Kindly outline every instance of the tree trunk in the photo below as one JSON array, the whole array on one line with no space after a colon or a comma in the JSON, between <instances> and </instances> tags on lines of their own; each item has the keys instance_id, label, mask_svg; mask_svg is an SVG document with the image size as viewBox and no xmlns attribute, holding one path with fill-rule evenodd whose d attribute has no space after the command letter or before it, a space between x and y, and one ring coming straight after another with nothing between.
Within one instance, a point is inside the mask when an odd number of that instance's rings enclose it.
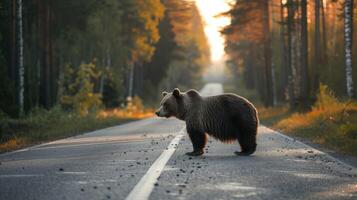
<instances>
[{"instance_id":1,"label":"tree trunk","mask_svg":"<svg viewBox=\"0 0 357 200\"><path fill-rule=\"evenodd\" d=\"M105 58L103 59L104 71L102 73L100 81L100 91L99 91L102 96L103 96L105 82L107 77L106 78L106 74L111 67L111 55L109 47L106 51L105 56Z\"/></svg>"},{"instance_id":2,"label":"tree trunk","mask_svg":"<svg viewBox=\"0 0 357 200\"><path fill-rule=\"evenodd\" d=\"M293 43L294 57L293 61L294 65L293 66L293 75L295 98L295 102L297 105L300 104L301 98L301 70L301 36L301 29L299 21L300 16L301 18L300 13L299 0L295 0L294 9L295 14L296 13L294 18L294 22Z\"/></svg>"},{"instance_id":3,"label":"tree trunk","mask_svg":"<svg viewBox=\"0 0 357 200\"><path fill-rule=\"evenodd\" d=\"M142 97L143 93L143 87L144 75L143 64L139 63L137 63L135 67L134 74L135 79L134 84L134 96L137 96Z\"/></svg>"},{"instance_id":4,"label":"tree trunk","mask_svg":"<svg viewBox=\"0 0 357 200\"><path fill-rule=\"evenodd\" d=\"M271 69L272 87L273 105L274 106L278 105L277 104L277 98L276 83L275 70L276 66L274 60L275 59L271 59ZM272 22L274 22L276 21L274 13L275 11L271 5L271 9L272 10L268 11L272 13ZM274 31L271 31L271 40L274 40ZM272 30L276 29L275 28L274 25L276 24L272 23ZM271 44L270 49L272 49L272 41ZM275 57L273 56L275 55L271 55L271 58ZM272 52L274 52L273 50Z\"/></svg>"},{"instance_id":5,"label":"tree trunk","mask_svg":"<svg viewBox=\"0 0 357 200\"><path fill-rule=\"evenodd\" d=\"M129 84L128 97L132 98L133 96L133 90L134 80L134 76L135 64L132 64L132 66L130 68L129 80Z\"/></svg>"},{"instance_id":6,"label":"tree trunk","mask_svg":"<svg viewBox=\"0 0 357 200\"><path fill-rule=\"evenodd\" d=\"M53 33L54 33L53 29L54 13L52 10L53 6L50 0L48 8L48 22L47 20L48 26L48 57L50 78L50 103L49 103L51 108L54 104L55 104L57 100L57 96L58 82L58 68L55 62L54 57L54 50L55 46Z\"/></svg>"},{"instance_id":7,"label":"tree trunk","mask_svg":"<svg viewBox=\"0 0 357 200\"><path fill-rule=\"evenodd\" d=\"M23 55L23 13L22 15L23 4L22 0L17 0L17 18L18 30L17 28L18 34L17 32L18 40L18 82L19 80L18 89L18 95L19 113L19 117L23 116L24 112L24 74Z\"/></svg>"},{"instance_id":8,"label":"tree trunk","mask_svg":"<svg viewBox=\"0 0 357 200\"><path fill-rule=\"evenodd\" d=\"M314 66L312 67L313 73L313 90L315 93L319 86L319 67L321 59L321 54L320 29L320 6L321 0L315 0L315 24L314 43L314 62L313 60Z\"/></svg>"},{"instance_id":9,"label":"tree trunk","mask_svg":"<svg viewBox=\"0 0 357 200\"><path fill-rule=\"evenodd\" d=\"M353 0L345 0L344 11L344 29L345 49L345 60L346 80L346 85L347 93L348 97L352 98L354 94L353 87L352 66L352 46L353 26Z\"/></svg>"},{"instance_id":10,"label":"tree trunk","mask_svg":"<svg viewBox=\"0 0 357 200\"><path fill-rule=\"evenodd\" d=\"M51 105L51 83L50 76L51 78L50 65L50 35L50 9L49 2L45 2L45 9L44 28L44 61L43 65L44 69L44 75L43 73L44 79L44 86L45 92L44 90L45 95L44 97L45 109L49 109Z\"/></svg>"},{"instance_id":11,"label":"tree trunk","mask_svg":"<svg viewBox=\"0 0 357 200\"><path fill-rule=\"evenodd\" d=\"M280 1L280 22L281 20L280 32L280 69L281 67L280 80L279 99L282 100L286 100L286 96L285 94L287 90L288 82L288 73L287 66L288 68L287 57L287 50L285 36L285 28L286 22L284 18L284 7L285 7L282 1Z\"/></svg>"},{"instance_id":12,"label":"tree trunk","mask_svg":"<svg viewBox=\"0 0 357 200\"><path fill-rule=\"evenodd\" d=\"M332 52L336 52L339 50L335 47L337 47L337 41L338 29L339 17L335 15L337 15L337 14L336 10L338 9L336 5L334 5L333 8L332 16L333 16L332 34L332 35L331 39L332 38L331 50ZM333 54L333 57L336 57L336 54Z\"/></svg>"},{"instance_id":13,"label":"tree trunk","mask_svg":"<svg viewBox=\"0 0 357 200\"><path fill-rule=\"evenodd\" d=\"M288 45L287 43L288 57L287 55L288 65L287 69L288 75L288 90L290 106L293 110L295 108L295 104L294 102L295 98L294 93L294 84L292 74L293 65L292 58L293 53L294 55L292 42L293 36L294 15L294 4L293 0L288 0L287 3L288 11L287 30L287 37Z\"/></svg>"},{"instance_id":14,"label":"tree trunk","mask_svg":"<svg viewBox=\"0 0 357 200\"><path fill-rule=\"evenodd\" d=\"M11 67L9 71L10 73L10 77L15 83L17 79L17 74L16 53L16 32L16 22L17 18L16 13L17 13L16 8L17 3L16 0L13 0L12 3L12 17L11 28L12 32L11 37Z\"/></svg>"},{"instance_id":15,"label":"tree trunk","mask_svg":"<svg viewBox=\"0 0 357 200\"><path fill-rule=\"evenodd\" d=\"M324 64L326 64L328 60L327 57L327 37L326 22L325 17L326 19L325 12L325 8L323 3L320 4L321 8L322 25L322 46L321 61Z\"/></svg>"},{"instance_id":16,"label":"tree trunk","mask_svg":"<svg viewBox=\"0 0 357 200\"><path fill-rule=\"evenodd\" d=\"M264 36L264 56L265 64L264 62L265 67L264 71L265 75L266 93L265 102L265 106L273 106L273 89L272 80L271 59L271 40L270 27L269 6L269 2L264 0L263 3L264 22L263 28L265 33Z\"/></svg>"},{"instance_id":17,"label":"tree trunk","mask_svg":"<svg viewBox=\"0 0 357 200\"><path fill-rule=\"evenodd\" d=\"M42 75L42 69L41 67L43 63L42 56L43 44L42 37L42 20L43 6L41 2L41 0L37 0L37 45L36 50L37 48L36 55L37 59L36 64L36 72L37 70L36 77L36 105L39 106L41 105L41 96L42 98L41 90L42 84L41 86L42 80L41 81Z\"/></svg>"},{"instance_id":18,"label":"tree trunk","mask_svg":"<svg viewBox=\"0 0 357 200\"><path fill-rule=\"evenodd\" d=\"M245 63L244 72L244 76L245 84L248 89L252 90L256 88L255 80L255 76L254 65L252 60L253 58L254 60L253 55L249 55L251 56L246 56L244 60L245 60L244 65Z\"/></svg>"},{"instance_id":19,"label":"tree trunk","mask_svg":"<svg viewBox=\"0 0 357 200\"><path fill-rule=\"evenodd\" d=\"M301 27L301 67L300 72L301 72L300 76L301 80L300 81L301 85L300 87L301 91L300 92L302 103L307 106L307 99L309 95L309 89L308 62L308 40L307 19L307 0L301 0Z\"/></svg>"},{"instance_id":20,"label":"tree trunk","mask_svg":"<svg viewBox=\"0 0 357 200\"><path fill-rule=\"evenodd\" d=\"M104 89L105 76L105 72L103 70L100 78L99 87L99 93L103 95ZM102 59L101 63L102 61L102 66L106 66L106 60L104 55ZM103 67L104 69L106 68L104 67Z\"/></svg>"},{"instance_id":21,"label":"tree trunk","mask_svg":"<svg viewBox=\"0 0 357 200\"><path fill-rule=\"evenodd\" d=\"M299 102L297 101L300 95L299 92L299 77L298 64L299 59L298 36L296 29L295 31L296 25L294 22L294 31L292 31L291 38L291 79L293 88L292 90L293 96L294 98L292 99L293 107L294 109L297 105L295 104Z\"/></svg>"}]
</instances>

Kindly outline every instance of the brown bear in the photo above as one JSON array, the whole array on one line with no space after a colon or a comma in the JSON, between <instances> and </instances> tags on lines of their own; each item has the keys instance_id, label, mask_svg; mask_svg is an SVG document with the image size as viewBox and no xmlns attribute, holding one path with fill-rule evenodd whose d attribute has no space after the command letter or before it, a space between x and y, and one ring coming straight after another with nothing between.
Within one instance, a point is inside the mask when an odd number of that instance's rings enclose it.
<instances>
[{"instance_id":1,"label":"brown bear","mask_svg":"<svg viewBox=\"0 0 357 200\"><path fill-rule=\"evenodd\" d=\"M214 96L204 97L194 90L190 90L183 93L177 88L171 93L163 92L163 98L160 104L160 108L156 112L157 116L167 118L173 116L186 122L186 129L193 145L193 152L186 153L187 155L194 156L202 155L207 141L207 134L223 142L230 142L237 139L241 148L240 152L236 151L235 154L240 155L249 155L255 152L257 144L256 143L256 138L259 121L256 108L246 99L237 95L229 93Z\"/></svg>"}]
</instances>

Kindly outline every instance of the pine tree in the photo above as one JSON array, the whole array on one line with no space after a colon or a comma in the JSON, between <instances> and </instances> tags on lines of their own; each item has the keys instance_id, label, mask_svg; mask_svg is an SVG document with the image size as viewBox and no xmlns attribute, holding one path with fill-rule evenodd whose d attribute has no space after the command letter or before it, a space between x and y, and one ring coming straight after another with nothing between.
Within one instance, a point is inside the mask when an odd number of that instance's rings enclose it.
<instances>
[{"instance_id":1,"label":"pine tree","mask_svg":"<svg viewBox=\"0 0 357 200\"><path fill-rule=\"evenodd\" d=\"M306 108L307 104L307 99L309 95L309 85L308 64L308 35L307 14L307 0L301 0L301 17L300 21L301 35L301 66L300 75L301 79L300 81L301 85L300 89L302 90L300 92L302 103Z\"/></svg>"}]
</instances>

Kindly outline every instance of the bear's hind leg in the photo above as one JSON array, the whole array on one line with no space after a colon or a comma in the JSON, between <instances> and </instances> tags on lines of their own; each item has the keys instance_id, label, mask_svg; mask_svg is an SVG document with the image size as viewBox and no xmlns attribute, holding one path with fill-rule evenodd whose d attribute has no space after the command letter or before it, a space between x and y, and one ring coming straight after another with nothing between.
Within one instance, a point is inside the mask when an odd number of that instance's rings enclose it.
<instances>
[{"instance_id":1,"label":"bear's hind leg","mask_svg":"<svg viewBox=\"0 0 357 200\"><path fill-rule=\"evenodd\" d=\"M256 135L254 134L250 134L252 135L243 135L237 139L240 145L241 149L241 150L239 153L238 151L234 152L236 155L243 156L247 156L253 154L255 152L257 144L256 143Z\"/></svg>"},{"instance_id":2,"label":"bear's hind leg","mask_svg":"<svg viewBox=\"0 0 357 200\"><path fill-rule=\"evenodd\" d=\"M207 140L207 135L203 132L198 131L188 130L188 133L193 146L193 152L189 152L185 154L191 156L198 156L203 154L204 152L204 148L206 144Z\"/></svg>"}]
</instances>

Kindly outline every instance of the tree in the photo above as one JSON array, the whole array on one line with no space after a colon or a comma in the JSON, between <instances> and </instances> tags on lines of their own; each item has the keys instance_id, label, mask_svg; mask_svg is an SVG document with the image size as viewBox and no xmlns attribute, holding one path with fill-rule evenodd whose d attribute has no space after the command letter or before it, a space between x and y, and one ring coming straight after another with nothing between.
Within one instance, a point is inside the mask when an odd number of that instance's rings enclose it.
<instances>
[{"instance_id":1,"label":"tree","mask_svg":"<svg viewBox=\"0 0 357 200\"><path fill-rule=\"evenodd\" d=\"M296 14L296 2L293 0L288 0L287 3L287 39L288 61L288 87L289 99L290 107L293 109L297 108L296 107L297 100L298 94L297 71L298 66L297 65L297 51L300 49L297 49L297 43L298 37L297 39L296 20L295 18Z\"/></svg>"},{"instance_id":2,"label":"tree","mask_svg":"<svg viewBox=\"0 0 357 200\"><path fill-rule=\"evenodd\" d=\"M288 71L287 66L288 68L287 52L287 48L285 36L286 34L286 28L285 28L287 23L284 14L287 6L285 5L283 1L280 1L280 28L280 32L279 36L280 42L279 40L280 46L280 78L279 76L280 80L278 87L278 96L280 101L284 101L285 99L285 92L287 91L288 81Z\"/></svg>"},{"instance_id":3,"label":"tree","mask_svg":"<svg viewBox=\"0 0 357 200\"><path fill-rule=\"evenodd\" d=\"M265 75L266 95L265 102L265 106L273 106L273 101L274 97L273 90L272 71L271 64L271 40L270 36L271 36L270 32L270 28L269 7L269 2L265 0L263 0L262 4L263 6L263 12L262 12L264 17L263 21L264 43L264 49Z\"/></svg>"},{"instance_id":4,"label":"tree","mask_svg":"<svg viewBox=\"0 0 357 200\"><path fill-rule=\"evenodd\" d=\"M301 80L300 82L301 84L300 90L301 89L300 93L302 98L302 102L306 107L306 102L309 95L309 85L308 64L308 40L307 11L307 0L301 0L301 19L300 23L301 31L301 70L300 69L301 75L300 74Z\"/></svg>"},{"instance_id":5,"label":"tree","mask_svg":"<svg viewBox=\"0 0 357 200\"><path fill-rule=\"evenodd\" d=\"M130 67L129 76L129 96L133 96L135 94L133 92L134 84L142 85L143 80L140 78L136 80L135 75L141 74L141 78L143 75L142 66L144 62L149 62L154 54L155 49L155 45L160 38L158 27L159 22L164 15L164 7L160 0L150 0L146 1L136 0L127 0L120 3L124 11L122 19L123 25L123 35L125 35L124 41L125 41L124 45L128 47L127 55L128 55L127 63ZM143 88L141 87L137 87L137 90ZM136 66L140 69L135 70ZM142 91L136 91L139 93Z\"/></svg>"},{"instance_id":6,"label":"tree","mask_svg":"<svg viewBox=\"0 0 357 200\"><path fill-rule=\"evenodd\" d=\"M172 60L175 59L174 51L177 47L175 40L175 34L173 31L172 21L168 18L169 12L168 6L165 10L165 15L158 27L159 28L160 38L158 42L155 46L155 52L153 56L151 61L144 63L143 68L145 76L144 79L145 90L143 92L142 97L146 100L156 100L157 97L152 95L153 93L157 93L159 89L159 85L166 76L167 75L167 71Z\"/></svg>"},{"instance_id":7,"label":"tree","mask_svg":"<svg viewBox=\"0 0 357 200\"><path fill-rule=\"evenodd\" d=\"M88 64L81 64L76 72L72 67L70 64L66 68L66 81L64 82L65 94L61 98L61 103L65 106L69 107L73 109L82 116L86 115L92 110L99 107L102 103L101 98L101 94L94 92L94 80L98 79L99 75L96 71L95 66L92 62Z\"/></svg>"},{"instance_id":8,"label":"tree","mask_svg":"<svg viewBox=\"0 0 357 200\"><path fill-rule=\"evenodd\" d=\"M279 103L289 102L291 110L299 109L306 110L316 99L315 95L320 83L328 85L338 96L343 96L347 93L352 98L356 84L352 82L357 73L356 66L352 58L352 53L357 51L357 45L351 41L357 37L357 34L353 33L353 25L357 25L353 18L353 1L332 0L328 1L316 0L312 1L302 0L272 0L266 1L256 0L247 1L243 0L234 0L230 10L222 14L231 16L231 23L221 32L225 35L226 43L225 50L228 56L227 66L233 75L235 80L245 80L235 82L256 91L260 97L261 101L267 105L267 91L276 88L266 83L267 70L266 60L271 59L272 67L275 71L276 77L272 77L273 83L277 83L277 90ZM266 17L271 17L273 23L279 17L278 26L272 25L268 27L266 21ZM267 59L267 35L270 36L271 49L270 58ZM270 9L266 12L267 1Z\"/></svg>"},{"instance_id":9,"label":"tree","mask_svg":"<svg viewBox=\"0 0 357 200\"><path fill-rule=\"evenodd\" d=\"M270 30L269 26L270 20L265 15L267 11L267 5L260 0L249 1L237 0L230 11L222 14L231 16L231 24L225 27L222 31L226 39L226 45L225 49L229 57L229 65L233 67L232 72L237 77L243 76L246 80L244 82L249 83L248 87L256 89L262 102L266 105L272 104L272 98L271 69L270 40ZM269 89L267 93L267 83L269 85Z\"/></svg>"},{"instance_id":10,"label":"tree","mask_svg":"<svg viewBox=\"0 0 357 200\"><path fill-rule=\"evenodd\" d=\"M19 112L19 116L23 116L24 112L24 73L23 54L23 13L22 15L23 5L22 0L17 0L17 23L18 27L17 29L17 33L18 59L18 81L19 79L18 88L18 98Z\"/></svg>"},{"instance_id":11,"label":"tree","mask_svg":"<svg viewBox=\"0 0 357 200\"><path fill-rule=\"evenodd\" d=\"M172 58L169 63L168 67L166 71L166 76L159 85L161 89L171 90L175 87L192 87L195 83L196 80L200 80L200 76L203 68L208 65L210 57L209 47L204 33L204 29L201 17L197 8L194 2L171 0L164 1L167 11L167 15L171 28L175 45L172 54Z\"/></svg>"},{"instance_id":12,"label":"tree","mask_svg":"<svg viewBox=\"0 0 357 200\"><path fill-rule=\"evenodd\" d=\"M103 71L110 71L112 67L112 52L115 51L115 48L123 45L123 35L119 33L121 33L123 27L118 21L114 21L111 19L121 19L123 12L119 7L119 1L115 0L106 0L101 2L102 4L99 9L89 15L87 22L88 24L88 29L91 30L89 37L95 41L96 51L97 56L102 67L101 67ZM103 94L106 81L107 77L107 73L102 73L99 84L99 93Z\"/></svg>"},{"instance_id":13,"label":"tree","mask_svg":"<svg viewBox=\"0 0 357 200\"><path fill-rule=\"evenodd\" d=\"M315 14L315 23L314 42L314 50L313 69L313 81L312 88L313 86L313 91L316 92L319 86L319 81L320 83L319 76L319 68L321 61L321 51L322 53L321 46L321 41L320 22L320 16L321 0L315 0L315 4L314 8Z\"/></svg>"},{"instance_id":14,"label":"tree","mask_svg":"<svg viewBox=\"0 0 357 200\"><path fill-rule=\"evenodd\" d=\"M5 54L3 50L4 43L3 36L2 32L0 30L0 84L0 110L1 116L4 112L5 113L11 116L11 115L16 113L16 115L18 114L18 110L15 106L16 104L16 100L14 96L14 90L12 82L9 75L10 74L9 69L7 65L8 65L5 58ZM2 2L0 2L0 17L4 12L4 10ZM1 26L0 24L0 28L2 28Z\"/></svg>"},{"instance_id":15,"label":"tree","mask_svg":"<svg viewBox=\"0 0 357 200\"><path fill-rule=\"evenodd\" d=\"M346 81L346 85L347 95L351 98L353 97L354 93L353 85L352 68L352 48L353 22L353 0L345 0L344 9L344 32L345 44L344 42L345 48L345 61Z\"/></svg>"}]
</instances>

